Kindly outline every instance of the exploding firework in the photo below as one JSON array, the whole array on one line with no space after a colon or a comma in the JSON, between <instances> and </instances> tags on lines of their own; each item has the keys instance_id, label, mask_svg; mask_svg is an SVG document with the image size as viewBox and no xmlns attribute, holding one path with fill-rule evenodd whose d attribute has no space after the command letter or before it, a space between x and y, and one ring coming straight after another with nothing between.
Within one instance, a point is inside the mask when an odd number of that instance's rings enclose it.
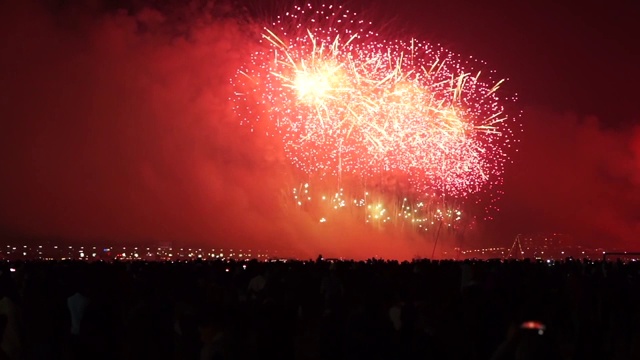
<instances>
[{"instance_id":1,"label":"exploding firework","mask_svg":"<svg viewBox=\"0 0 640 360\"><path fill-rule=\"evenodd\" d=\"M235 109L243 118L242 123L252 126L259 124L266 133L282 140L287 157L297 168L316 179L338 178L338 188L343 177L370 179L385 174L400 174L411 183L412 201L401 195L393 201L378 204L353 193L344 203L366 207L365 221L394 221L409 208L413 224L427 223L438 217L437 212L421 209L419 198L438 199L437 211L459 219L458 209L445 209L449 199L460 199L500 184L507 156L504 149L510 145L511 134L507 122L509 118L497 90L503 81L493 81L491 74L473 70L474 65L485 66L482 62L462 58L428 42L388 39L368 29L373 28L355 14L338 6L320 6L317 10L306 4L280 17L263 31L263 48L252 55L250 62L239 70L233 82L236 88ZM393 216L373 215L380 206L386 209L393 202ZM337 201L334 196L327 204Z\"/></svg>"},{"instance_id":2,"label":"exploding firework","mask_svg":"<svg viewBox=\"0 0 640 360\"><path fill-rule=\"evenodd\" d=\"M429 232L433 234L443 227L450 231L455 231L467 223L463 216L462 211L455 202L444 203L438 199L431 197L419 200L411 197L403 197L385 190L381 191L375 188L360 187L356 189L339 188L333 191L334 187L328 186L323 188L314 186L308 183L302 183L287 194L287 203L292 204L299 210L311 215L313 220L321 224L330 223L334 220L347 217L351 219L357 219L381 229L392 228L400 228L423 232Z\"/></svg>"}]
</instances>

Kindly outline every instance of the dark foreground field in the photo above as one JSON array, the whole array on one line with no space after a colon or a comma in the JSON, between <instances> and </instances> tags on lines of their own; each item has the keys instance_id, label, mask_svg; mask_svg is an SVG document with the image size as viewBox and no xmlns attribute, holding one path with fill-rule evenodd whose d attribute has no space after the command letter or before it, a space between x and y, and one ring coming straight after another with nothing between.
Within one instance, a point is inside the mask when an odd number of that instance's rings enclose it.
<instances>
[{"instance_id":1,"label":"dark foreground field","mask_svg":"<svg viewBox=\"0 0 640 360\"><path fill-rule=\"evenodd\" d=\"M622 359L640 358L640 307L640 264L566 260L554 263L521 261L431 262L425 260L409 263L375 261L257 262L74 262L32 261L2 264L0 279L0 327L3 331L1 359L398 359Z\"/></svg>"}]
</instances>

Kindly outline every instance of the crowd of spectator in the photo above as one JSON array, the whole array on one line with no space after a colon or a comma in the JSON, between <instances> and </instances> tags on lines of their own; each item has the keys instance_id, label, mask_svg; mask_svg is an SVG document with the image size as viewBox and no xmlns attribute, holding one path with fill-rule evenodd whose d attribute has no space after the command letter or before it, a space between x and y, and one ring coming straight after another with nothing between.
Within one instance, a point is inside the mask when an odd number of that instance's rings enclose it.
<instances>
[{"instance_id":1,"label":"crowd of spectator","mask_svg":"<svg viewBox=\"0 0 640 360\"><path fill-rule=\"evenodd\" d=\"M519 359L640 359L640 264L567 259L561 262L488 260L480 261L333 261L320 259L313 261L267 261L111 262L41 261L3 262L0 266L0 360L61 359L281 359Z\"/></svg>"}]
</instances>

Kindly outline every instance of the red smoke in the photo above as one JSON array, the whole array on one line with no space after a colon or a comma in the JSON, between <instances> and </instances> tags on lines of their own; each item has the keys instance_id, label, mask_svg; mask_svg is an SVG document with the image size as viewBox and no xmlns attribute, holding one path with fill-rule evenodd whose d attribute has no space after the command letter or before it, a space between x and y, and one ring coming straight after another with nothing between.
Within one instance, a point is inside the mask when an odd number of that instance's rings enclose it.
<instances>
[{"instance_id":1,"label":"red smoke","mask_svg":"<svg viewBox=\"0 0 640 360\"><path fill-rule=\"evenodd\" d=\"M510 230L511 234L522 232L564 232L572 235L577 244L606 247L619 246L632 250L640 230L640 218L637 210L640 204L640 189L638 181L640 174L639 150L640 140L640 128L607 128L594 117L581 118L572 114L558 115L550 112L530 109L525 116L525 134L517 160L507 177L506 194L501 219L496 225Z\"/></svg>"},{"instance_id":2,"label":"red smoke","mask_svg":"<svg viewBox=\"0 0 640 360\"><path fill-rule=\"evenodd\" d=\"M177 34L161 14L147 9L133 16L122 13L93 15L68 9L52 14L37 6L5 6L2 20L5 55L0 60L0 65L9 76L1 81L3 127L0 140L4 174L0 179L0 223L6 231L40 237L54 236L84 241L102 239L109 242L170 241L237 248L279 249L295 255L314 256L320 251L337 256L414 256L399 243L358 229L320 234L309 230L310 221L281 209L279 196L286 179L277 156L277 145L239 125L239 120L230 110L231 78L238 65L251 51L252 40L236 19L219 20L193 19L184 33Z\"/></svg>"},{"instance_id":3,"label":"red smoke","mask_svg":"<svg viewBox=\"0 0 640 360\"><path fill-rule=\"evenodd\" d=\"M237 121L228 109L230 71L244 50L236 45L246 40L239 27L232 22L212 22L190 33L188 38L167 33L160 15L147 10L139 17L122 14L103 15L93 20L65 12L54 16L20 8L20 17L8 13L3 21L7 53L0 61L10 77L2 82L2 97L7 103L3 108L2 157L9 170L2 178L2 219L5 226L36 234L89 238L99 237L124 241L143 238L169 240L187 239L205 241L232 236L241 237L246 229L264 227L265 218L252 218L250 209L267 214L263 192L249 185L259 182L266 187L269 183L269 165L262 161L262 145L237 125ZM250 224L242 227L232 226L241 218Z\"/></svg>"}]
</instances>

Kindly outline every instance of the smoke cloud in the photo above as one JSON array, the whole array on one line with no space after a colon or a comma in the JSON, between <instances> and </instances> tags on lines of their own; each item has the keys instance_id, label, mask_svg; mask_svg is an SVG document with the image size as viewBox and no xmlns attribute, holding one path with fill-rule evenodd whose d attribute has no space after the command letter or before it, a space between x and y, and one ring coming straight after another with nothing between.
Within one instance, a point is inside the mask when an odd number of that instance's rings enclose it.
<instances>
[{"instance_id":1,"label":"smoke cloud","mask_svg":"<svg viewBox=\"0 0 640 360\"><path fill-rule=\"evenodd\" d=\"M639 152L640 138L640 128L627 126L622 128L607 127L594 117L581 117L570 113L562 115L538 109L529 109L525 116L525 132L516 164L506 178L505 199L500 220L495 225L512 234L532 232L560 232L572 235L576 245L633 248L640 230L640 218L637 210L640 205L640 190L638 179L640 172Z\"/></svg>"},{"instance_id":2,"label":"smoke cloud","mask_svg":"<svg viewBox=\"0 0 640 360\"><path fill-rule=\"evenodd\" d=\"M329 227L321 235L304 215L281 206L283 186L289 178L273 140L249 131L230 110L231 77L256 44L252 26L236 16L225 16L223 7L180 13L180 21L156 10L142 8L134 12L105 10L98 7L49 9L30 2L4 4L1 18L4 55L0 61L5 76L0 83L2 123L0 154L4 170L0 182L0 223L5 230L36 237L59 237L82 241L102 241L121 243L148 241L276 250L299 256L313 256L322 250L327 256L413 256L415 249L359 226L349 227L353 231L335 231Z\"/></svg>"}]
</instances>

